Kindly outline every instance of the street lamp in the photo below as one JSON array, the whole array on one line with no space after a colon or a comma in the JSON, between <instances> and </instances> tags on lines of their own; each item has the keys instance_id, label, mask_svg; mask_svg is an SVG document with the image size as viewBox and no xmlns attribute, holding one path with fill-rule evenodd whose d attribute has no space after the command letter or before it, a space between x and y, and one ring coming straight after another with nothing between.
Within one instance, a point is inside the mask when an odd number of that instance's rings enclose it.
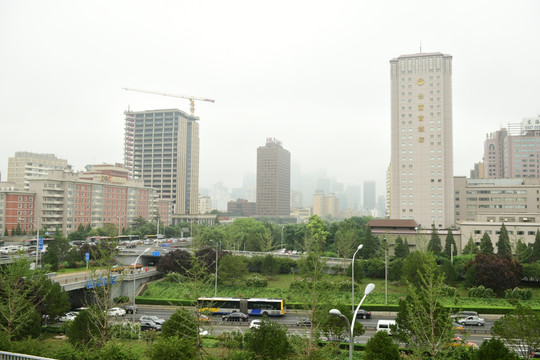
<instances>
[{"instance_id":1,"label":"street lamp","mask_svg":"<svg viewBox=\"0 0 540 360\"><path fill-rule=\"evenodd\" d=\"M283 233L284 225L281 225L281 249L283 249Z\"/></svg>"},{"instance_id":2,"label":"street lamp","mask_svg":"<svg viewBox=\"0 0 540 360\"><path fill-rule=\"evenodd\" d=\"M330 315L341 317L346 319L347 325L350 329L349 336L349 360L352 360L352 356L354 347L354 328L358 311L360 308L367 295L373 291L375 287L374 283L370 283L365 287L364 295L353 315L352 324L349 322L348 318L344 315L337 309L331 309L329 312Z\"/></svg>"},{"instance_id":3,"label":"street lamp","mask_svg":"<svg viewBox=\"0 0 540 360\"><path fill-rule=\"evenodd\" d=\"M217 287L218 263L218 243L213 240L208 240L216 245L216 255L215 278L215 292L214 297L217 297Z\"/></svg>"},{"instance_id":4,"label":"street lamp","mask_svg":"<svg viewBox=\"0 0 540 360\"><path fill-rule=\"evenodd\" d=\"M40 227L39 221L39 217L37 217L37 224L36 231L37 229L36 238L36 253L35 268L33 269L37 270L38 269L39 255L39 230L40 232L39 225ZM17 220L21 222L24 220L21 218L20 218ZM36 226L36 223L34 222L31 223L35 226Z\"/></svg>"},{"instance_id":5,"label":"street lamp","mask_svg":"<svg viewBox=\"0 0 540 360\"><path fill-rule=\"evenodd\" d=\"M139 259L143 254L151 249L151 247L148 247L137 257L134 263L133 282L133 300L132 319L133 323L135 320L135 304L136 286L136 281L135 277L136 271L135 273L137 263Z\"/></svg>"},{"instance_id":6,"label":"street lamp","mask_svg":"<svg viewBox=\"0 0 540 360\"><path fill-rule=\"evenodd\" d=\"M354 312L354 306L355 302L354 295L354 284L355 280L354 273L354 262L355 256L360 249L362 249L363 245L364 244L360 244L357 249L353 255L352 260L352 302L351 313Z\"/></svg>"}]
</instances>

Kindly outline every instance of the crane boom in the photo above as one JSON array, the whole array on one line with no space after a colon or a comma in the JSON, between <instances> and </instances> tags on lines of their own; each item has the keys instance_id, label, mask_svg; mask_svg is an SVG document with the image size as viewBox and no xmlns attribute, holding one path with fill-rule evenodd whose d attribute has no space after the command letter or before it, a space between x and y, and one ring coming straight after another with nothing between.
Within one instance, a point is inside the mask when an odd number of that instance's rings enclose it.
<instances>
[{"instance_id":1,"label":"crane boom","mask_svg":"<svg viewBox=\"0 0 540 360\"><path fill-rule=\"evenodd\" d=\"M199 97L176 94L155 91L130 88L123 87L122 89L126 90L152 94L157 95L167 96L171 97L182 98L190 100L190 105L191 115L194 116L195 106L194 102L195 100L199 101L203 101L210 102L214 103L216 101L213 99Z\"/></svg>"}]
</instances>

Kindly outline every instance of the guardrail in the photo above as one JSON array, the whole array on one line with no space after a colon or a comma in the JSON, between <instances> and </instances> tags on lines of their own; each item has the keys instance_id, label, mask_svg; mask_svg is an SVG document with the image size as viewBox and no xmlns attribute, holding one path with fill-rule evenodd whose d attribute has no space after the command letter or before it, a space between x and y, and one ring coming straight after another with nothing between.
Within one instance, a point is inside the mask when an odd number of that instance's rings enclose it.
<instances>
[{"instance_id":1,"label":"guardrail","mask_svg":"<svg viewBox=\"0 0 540 360\"><path fill-rule=\"evenodd\" d=\"M22 360L26 359L43 360L57 360L55 359L42 357L23 354L0 351L0 360Z\"/></svg>"}]
</instances>

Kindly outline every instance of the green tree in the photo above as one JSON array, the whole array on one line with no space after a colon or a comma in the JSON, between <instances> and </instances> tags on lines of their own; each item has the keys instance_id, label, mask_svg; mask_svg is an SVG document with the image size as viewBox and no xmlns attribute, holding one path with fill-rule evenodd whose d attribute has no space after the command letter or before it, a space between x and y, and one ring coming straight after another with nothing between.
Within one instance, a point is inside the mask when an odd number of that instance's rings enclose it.
<instances>
[{"instance_id":1,"label":"green tree","mask_svg":"<svg viewBox=\"0 0 540 360\"><path fill-rule=\"evenodd\" d=\"M475 254L479 252L479 248L478 247L475 243L473 239L472 235L471 235L466 245L463 249L462 253L465 255L466 254ZM491 244L491 239L490 242Z\"/></svg>"},{"instance_id":2,"label":"green tree","mask_svg":"<svg viewBox=\"0 0 540 360\"><path fill-rule=\"evenodd\" d=\"M86 347L95 345L95 341L99 338L101 332L98 326L98 322L95 321L95 317L98 316L104 319L106 317L104 313L91 307L86 310L81 311L70 324L69 323L66 329L66 335L69 339L70 343L78 347Z\"/></svg>"},{"instance_id":3,"label":"green tree","mask_svg":"<svg viewBox=\"0 0 540 360\"><path fill-rule=\"evenodd\" d=\"M40 332L41 317L36 307L40 309L46 308L44 302L46 300L51 281L46 277L44 273L38 270L29 270L29 260L25 258L14 257L13 263L0 266L0 333L4 333L8 341L16 340L28 336L35 336Z\"/></svg>"},{"instance_id":4,"label":"green tree","mask_svg":"<svg viewBox=\"0 0 540 360\"><path fill-rule=\"evenodd\" d=\"M360 242L364 245L361 251L360 249L359 255L364 259L368 259L373 258L376 254L379 247L378 241L373 235L370 226L365 226Z\"/></svg>"},{"instance_id":5,"label":"green tree","mask_svg":"<svg viewBox=\"0 0 540 360\"><path fill-rule=\"evenodd\" d=\"M432 230L430 240L428 244L427 250L432 252L436 255L440 255L442 253L442 249L441 240L438 233L437 228L436 230L434 223L432 226Z\"/></svg>"},{"instance_id":6,"label":"green tree","mask_svg":"<svg viewBox=\"0 0 540 360\"><path fill-rule=\"evenodd\" d=\"M394 343L388 333L384 331L377 331L368 341L365 348L364 359L367 360L400 360L400 355L398 345Z\"/></svg>"},{"instance_id":7,"label":"green tree","mask_svg":"<svg viewBox=\"0 0 540 360\"><path fill-rule=\"evenodd\" d=\"M491 330L492 334L501 338L508 344L512 346L523 350L521 355L528 359L529 353L529 349L535 349L540 348L540 327L537 325L540 324L540 314L529 307L522 305L518 303L515 309L512 313L504 315L504 316L495 322Z\"/></svg>"},{"instance_id":8,"label":"green tree","mask_svg":"<svg viewBox=\"0 0 540 360\"><path fill-rule=\"evenodd\" d=\"M410 251L409 249L407 240L405 238L405 242L401 237L402 236L398 236L395 241L394 251L394 255L398 258L402 259L406 258Z\"/></svg>"},{"instance_id":9,"label":"green tree","mask_svg":"<svg viewBox=\"0 0 540 360\"><path fill-rule=\"evenodd\" d=\"M356 242L356 235L354 229L348 228L340 228L336 234L336 248L339 252L343 258L344 268L344 272L346 265L345 259L350 259L353 255L356 250L355 248Z\"/></svg>"},{"instance_id":10,"label":"green tree","mask_svg":"<svg viewBox=\"0 0 540 360\"><path fill-rule=\"evenodd\" d=\"M445 239L445 245L443 254L447 257L450 258L452 254L452 256L456 256L457 254L457 248L456 243L453 236L452 229L449 229L447 235Z\"/></svg>"},{"instance_id":11,"label":"green tree","mask_svg":"<svg viewBox=\"0 0 540 360\"><path fill-rule=\"evenodd\" d=\"M277 275L279 272L280 266L279 262L277 258L269 254L263 258L261 269L261 273L264 275L271 276Z\"/></svg>"},{"instance_id":12,"label":"green tree","mask_svg":"<svg viewBox=\"0 0 540 360\"><path fill-rule=\"evenodd\" d=\"M422 359L425 353L429 353L435 359L439 358L439 354L450 341L455 331L449 314L450 310L442 305L441 301L445 294L444 277L439 274L435 261L432 259L424 263L422 271L418 271L419 285L409 284L406 298L400 301L398 314L396 320L397 328L391 330L397 339L407 344L417 359Z\"/></svg>"},{"instance_id":13,"label":"green tree","mask_svg":"<svg viewBox=\"0 0 540 360\"><path fill-rule=\"evenodd\" d=\"M405 259L403 263L402 270L402 280L416 286L420 286L421 285L419 274L423 274L426 268L426 264L435 262L434 258L430 254L422 252L417 250L409 254Z\"/></svg>"},{"instance_id":14,"label":"green tree","mask_svg":"<svg viewBox=\"0 0 540 360\"><path fill-rule=\"evenodd\" d=\"M291 351L286 327L276 322L265 319L263 319L259 328L252 328L246 339L246 348L256 354L258 358L266 360L269 359L287 359Z\"/></svg>"},{"instance_id":15,"label":"green tree","mask_svg":"<svg viewBox=\"0 0 540 360\"><path fill-rule=\"evenodd\" d=\"M164 337L170 337L187 338L195 340L197 336L197 322L193 315L185 308L180 308L174 313L171 316L162 326L162 333Z\"/></svg>"},{"instance_id":16,"label":"green tree","mask_svg":"<svg viewBox=\"0 0 540 360\"><path fill-rule=\"evenodd\" d=\"M15 230L15 235L18 236L22 235L22 231L20 223L18 222L16 227Z\"/></svg>"},{"instance_id":17,"label":"green tree","mask_svg":"<svg viewBox=\"0 0 540 360\"><path fill-rule=\"evenodd\" d=\"M326 245L326 239L329 234L326 223L320 218L316 215L312 215L309 219L307 226L307 236L305 239L305 247L304 247L307 252L313 251L321 253L324 252Z\"/></svg>"},{"instance_id":18,"label":"green tree","mask_svg":"<svg viewBox=\"0 0 540 360\"><path fill-rule=\"evenodd\" d=\"M259 244L261 251L267 253L274 248L274 236L269 228L265 228L262 234L260 235Z\"/></svg>"},{"instance_id":19,"label":"green tree","mask_svg":"<svg viewBox=\"0 0 540 360\"><path fill-rule=\"evenodd\" d=\"M486 232L485 232L482 237L480 243L480 250L483 254L488 255L494 254L494 249L492 241L488 233Z\"/></svg>"},{"instance_id":20,"label":"green tree","mask_svg":"<svg viewBox=\"0 0 540 360\"><path fill-rule=\"evenodd\" d=\"M243 275L247 273L247 266L244 257L234 256L229 254L225 254L221 259L219 263L219 278L220 282L227 283L233 286L236 286L237 281L241 279ZM279 269L279 263L278 266Z\"/></svg>"},{"instance_id":21,"label":"green tree","mask_svg":"<svg viewBox=\"0 0 540 360\"><path fill-rule=\"evenodd\" d=\"M519 262L523 264L529 262L529 261L532 257L533 252L533 248L524 243L521 239L519 239L516 246L516 257Z\"/></svg>"},{"instance_id":22,"label":"green tree","mask_svg":"<svg viewBox=\"0 0 540 360\"><path fill-rule=\"evenodd\" d=\"M4 236L7 237L9 236L9 233L7 227L6 227L4 231Z\"/></svg>"},{"instance_id":23,"label":"green tree","mask_svg":"<svg viewBox=\"0 0 540 360\"><path fill-rule=\"evenodd\" d=\"M508 234L507 230L504 223L503 222L500 230L499 239L497 243L496 242L497 250L497 254L499 255L506 256L510 256L512 255L512 251Z\"/></svg>"},{"instance_id":24,"label":"green tree","mask_svg":"<svg viewBox=\"0 0 540 360\"><path fill-rule=\"evenodd\" d=\"M153 342L148 355L151 360L191 360L197 358L196 344L192 339L188 338L169 337L161 336Z\"/></svg>"},{"instance_id":25,"label":"green tree","mask_svg":"<svg viewBox=\"0 0 540 360\"><path fill-rule=\"evenodd\" d=\"M495 359L500 360L519 360L519 356L508 348L502 341L496 338L491 338L488 340L484 340L475 355L474 360L491 360Z\"/></svg>"}]
</instances>

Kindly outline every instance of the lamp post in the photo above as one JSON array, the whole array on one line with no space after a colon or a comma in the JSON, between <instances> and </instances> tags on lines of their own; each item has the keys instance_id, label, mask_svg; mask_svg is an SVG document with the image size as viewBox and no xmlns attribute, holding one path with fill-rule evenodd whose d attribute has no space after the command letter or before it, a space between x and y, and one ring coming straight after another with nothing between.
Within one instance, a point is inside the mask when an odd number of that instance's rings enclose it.
<instances>
[{"instance_id":1,"label":"lamp post","mask_svg":"<svg viewBox=\"0 0 540 360\"><path fill-rule=\"evenodd\" d=\"M38 269L39 253L39 230L40 232L39 225L39 217L37 217L37 222L36 232L37 230L36 237L36 253L35 268L33 269L37 270ZM24 220L21 218L20 218L17 220L21 222ZM36 225L35 221L31 223L35 226Z\"/></svg>"},{"instance_id":2,"label":"lamp post","mask_svg":"<svg viewBox=\"0 0 540 360\"><path fill-rule=\"evenodd\" d=\"M135 277L136 271L135 273L137 263L139 259L143 254L151 249L150 247L148 248L146 248L136 259L134 263L133 283L133 300L132 319L133 323L135 320L135 304L136 286L136 281Z\"/></svg>"},{"instance_id":3,"label":"lamp post","mask_svg":"<svg viewBox=\"0 0 540 360\"><path fill-rule=\"evenodd\" d=\"M331 309L328 314L340 317L345 318L350 331L349 334L349 360L352 360L352 356L354 347L354 328L356 321L357 313L366 297L370 293L374 290L375 286L373 283L369 283L365 288L364 295L353 315L352 324L349 322L348 318L344 315L337 309Z\"/></svg>"},{"instance_id":4,"label":"lamp post","mask_svg":"<svg viewBox=\"0 0 540 360\"><path fill-rule=\"evenodd\" d=\"M283 233L284 225L281 225L281 249L283 249Z\"/></svg>"},{"instance_id":5,"label":"lamp post","mask_svg":"<svg viewBox=\"0 0 540 360\"><path fill-rule=\"evenodd\" d=\"M217 287L218 265L218 243L213 240L208 240L216 245L216 259L215 264L216 262L215 271L215 292L214 297L217 297Z\"/></svg>"},{"instance_id":6,"label":"lamp post","mask_svg":"<svg viewBox=\"0 0 540 360\"><path fill-rule=\"evenodd\" d=\"M355 312L354 311L355 298L354 297L354 284L355 280L354 273L354 260L357 253L363 246L363 244L360 244L357 249L353 255L352 260L352 302L351 313Z\"/></svg>"}]
</instances>

